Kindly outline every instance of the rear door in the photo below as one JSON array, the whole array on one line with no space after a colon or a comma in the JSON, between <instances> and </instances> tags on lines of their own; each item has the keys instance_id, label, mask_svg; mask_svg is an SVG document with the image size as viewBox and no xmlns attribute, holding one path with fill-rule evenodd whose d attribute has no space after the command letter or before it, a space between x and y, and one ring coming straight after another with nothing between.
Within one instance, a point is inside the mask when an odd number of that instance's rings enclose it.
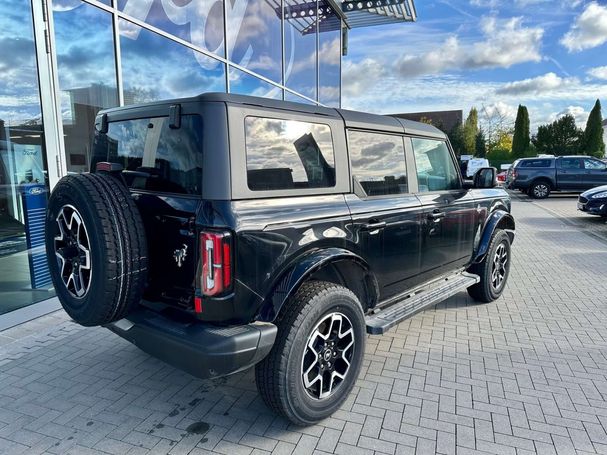
<instances>
[{"instance_id":1,"label":"rear door","mask_svg":"<svg viewBox=\"0 0 607 455\"><path fill-rule=\"evenodd\" d=\"M582 158L572 157L563 157L556 160L557 184L559 190L577 190L582 189L586 185L584 181L586 177L584 166L584 161Z\"/></svg>"},{"instance_id":2,"label":"rear door","mask_svg":"<svg viewBox=\"0 0 607 455\"><path fill-rule=\"evenodd\" d=\"M144 223L148 244L149 265L148 276L149 283L145 295L145 299L180 305L190 305L193 296L196 265L196 252L195 217L201 201L202 171L202 136L203 132L202 117L195 113L182 115L179 127L169 125L169 106L160 111L148 113L139 118L123 118L124 112L117 113L117 118L110 115L107 134L96 132L92 167L99 161L108 161L121 164L124 169L122 174L140 211Z\"/></svg>"},{"instance_id":3,"label":"rear door","mask_svg":"<svg viewBox=\"0 0 607 455\"><path fill-rule=\"evenodd\" d=\"M445 140L425 138L410 138L414 154L418 185L418 197L422 204L423 214L421 267L422 278L425 281L465 266L469 263L472 254L475 229L477 224L477 213L474 200L468 190L464 189L452 155Z\"/></svg>"},{"instance_id":4,"label":"rear door","mask_svg":"<svg viewBox=\"0 0 607 455\"><path fill-rule=\"evenodd\" d=\"M347 195L346 200L352 216L354 235L360 246L363 257L368 261L378 280L382 299L388 298L404 291L417 283L420 267L420 258L422 215L420 202L411 191L403 139L403 135L353 130L348 131L348 145L354 190L354 194Z\"/></svg>"},{"instance_id":5,"label":"rear door","mask_svg":"<svg viewBox=\"0 0 607 455\"><path fill-rule=\"evenodd\" d=\"M582 161L584 161L585 176L584 177L584 189L588 189L607 184L607 164L597 159L593 158L586 158Z\"/></svg>"}]
</instances>

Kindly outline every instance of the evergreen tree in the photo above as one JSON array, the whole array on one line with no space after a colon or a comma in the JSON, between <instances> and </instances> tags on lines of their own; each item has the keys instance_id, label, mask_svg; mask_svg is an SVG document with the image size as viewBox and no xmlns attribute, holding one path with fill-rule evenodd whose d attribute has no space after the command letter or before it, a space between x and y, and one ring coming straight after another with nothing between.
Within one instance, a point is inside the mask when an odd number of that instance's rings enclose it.
<instances>
[{"instance_id":1,"label":"evergreen tree","mask_svg":"<svg viewBox=\"0 0 607 455\"><path fill-rule=\"evenodd\" d=\"M576 126L574 116L567 114L550 124L540 126L536 135L533 139L533 143L540 154L550 154L559 155L580 154L580 145L583 135L583 131Z\"/></svg>"},{"instance_id":2,"label":"evergreen tree","mask_svg":"<svg viewBox=\"0 0 607 455\"><path fill-rule=\"evenodd\" d=\"M605 145L603 137L602 117L601 110L601 104L598 98L589 116L583 138L582 153L601 158L605 157Z\"/></svg>"},{"instance_id":3,"label":"evergreen tree","mask_svg":"<svg viewBox=\"0 0 607 455\"><path fill-rule=\"evenodd\" d=\"M475 150L475 156L479 157L480 158L484 158L486 157L487 149L486 139L484 133L485 132L481 129L480 129L476 137Z\"/></svg>"},{"instance_id":4,"label":"evergreen tree","mask_svg":"<svg viewBox=\"0 0 607 455\"><path fill-rule=\"evenodd\" d=\"M522 157L526 155L530 145L530 125L529 114L526 106L520 105L519 104L515 125L512 148L512 154L514 159Z\"/></svg>"},{"instance_id":5,"label":"evergreen tree","mask_svg":"<svg viewBox=\"0 0 607 455\"><path fill-rule=\"evenodd\" d=\"M463 134L464 130L463 126L460 124L454 127L448 134L448 137L452 147L458 157L460 157L468 153L465 150Z\"/></svg>"},{"instance_id":6,"label":"evergreen tree","mask_svg":"<svg viewBox=\"0 0 607 455\"><path fill-rule=\"evenodd\" d=\"M470 111L468 116L464 124L463 129L463 137L465 154L474 155L476 147L476 137L479 131L478 122L478 111L474 106Z\"/></svg>"}]
</instances>

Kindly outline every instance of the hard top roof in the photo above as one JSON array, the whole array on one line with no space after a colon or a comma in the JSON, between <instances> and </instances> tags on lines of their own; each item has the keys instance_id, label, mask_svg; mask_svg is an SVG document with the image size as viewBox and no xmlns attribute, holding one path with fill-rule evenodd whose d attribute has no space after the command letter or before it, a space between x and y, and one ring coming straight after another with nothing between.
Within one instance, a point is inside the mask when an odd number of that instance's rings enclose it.
<instances>
[{"instance_id":1,"label":"hard top roof","mask_svg":"<svg viewBox=\"0 0 607 455\"><path fill-rule=\"evenodd\" d=\"M386 132L405 133L414 135L434 137L442 139L446 138L446 134L432 125L399 118L392 116L367 113L294 102L271 99L267 98L221 92L211 92L192 97L157 101L149 103L120 107L103 110L100 114L139 108L147 106L157 106L184 103L209 102L223 102L227 104L257 106L266 108L284 110L343 119L346 127L386 131Z\"/></svg>"}]
</instances>

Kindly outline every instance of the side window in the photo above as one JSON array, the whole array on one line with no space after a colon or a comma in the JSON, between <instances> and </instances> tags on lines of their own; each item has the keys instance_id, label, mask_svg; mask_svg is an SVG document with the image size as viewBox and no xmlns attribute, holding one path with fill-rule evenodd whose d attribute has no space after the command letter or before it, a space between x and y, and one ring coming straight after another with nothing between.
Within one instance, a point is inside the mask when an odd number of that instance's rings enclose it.
<instances>
[{"instance_id":1,"label":"side window","mask_svg":"<svg viewBox=\"0 0 607 455\"><path fill-rule=\"evenodd\" d=\"M561 161L561 168L566 169L574 170L578 170L583 169L583 162L581 159L577 158L562 158Z\"/></svg>"},{"instance_id":2,"label":"side window","mask_svg":"<svg viewBox=\"0 0 607 455\"><path fill-rule=\"evenodd\" d=\"M136 189L187 194L201 194L202 176L202 121L199 115L183 115L181 121L181 126L177 129L169 129L169 119L165 117L109 122L107 134L95 133L92 169L100 160L120 163L124 168L123 174L129 187Z\"/></svg>"},{"instance_id":3,"label":"side window","mask_svg":"<svg viewBox=\"0 0 607 455\"><path fill-rule=\"evenodd\" d=\"M323 188L335 187L335 162L331 131L328 125L298 121L255 117L246 117L245 122L245 133L248 187L253 191Z\"/></svg>"},{"instance_id":4,"label":"side window","mask_svg":"<svg viewBox=\"0 0 607 455\"><path fill-rule=\"evenodd\" d=\"M584 165L585 169L590 170L606 170L607 166L605 163L598 160L592 159L584 159Z\"/></svg>"},{"instance_id":5,"label":"side window","mask_svg":"<svg viewBox=\"0 0 607 455\"><path fill-rule=\"evenodd\" d=\"M348 146L352 167L352 174L354 182L368 196L379 196L408 193L408 187L403 139L401 136L355 131L348 131Z\"/></svg>"},{"instance_id":6,"label":"side window","mask_svg":"<svg viewBox=\"0 0 607 455\"><path fill-rule=\"evenodd\" d=\"M550 167L551 163L551 161L546 159L541 159L539 160L526 160L521 162L521 167L539 168Z\"/></svg>"},{"instance_id":7,"label":"side window","mask_svg":"<svg viewBox=\"0 0 607 455\"><path fill-rule=\"evenodd\" d=\"M413 138L412 140L416 164L419 188L419 192L442 191L460 188L460 182L451 153L444 141L431 139L423 139Z\"/></svg>"}]
</instances>

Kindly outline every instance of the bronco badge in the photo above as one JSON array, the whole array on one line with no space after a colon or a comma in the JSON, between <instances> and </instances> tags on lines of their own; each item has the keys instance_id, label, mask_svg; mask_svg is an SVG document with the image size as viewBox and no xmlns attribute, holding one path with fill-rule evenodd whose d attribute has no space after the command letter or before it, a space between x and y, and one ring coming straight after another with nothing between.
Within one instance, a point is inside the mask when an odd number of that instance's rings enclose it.
<instances>
[{"instance_id":1,"label":"bronco badge","mask_svg":"<svg viewBox=\"0 0 607 455\"><path fill-rule=\"evenodd\" d=\"M183 244L183 248L177 249L174 251L173 256L176 262L178 267L181 267L183 262L185 259L187 255L187 248L188 248L186 244Z\"/></svg>"}]
</instances>

